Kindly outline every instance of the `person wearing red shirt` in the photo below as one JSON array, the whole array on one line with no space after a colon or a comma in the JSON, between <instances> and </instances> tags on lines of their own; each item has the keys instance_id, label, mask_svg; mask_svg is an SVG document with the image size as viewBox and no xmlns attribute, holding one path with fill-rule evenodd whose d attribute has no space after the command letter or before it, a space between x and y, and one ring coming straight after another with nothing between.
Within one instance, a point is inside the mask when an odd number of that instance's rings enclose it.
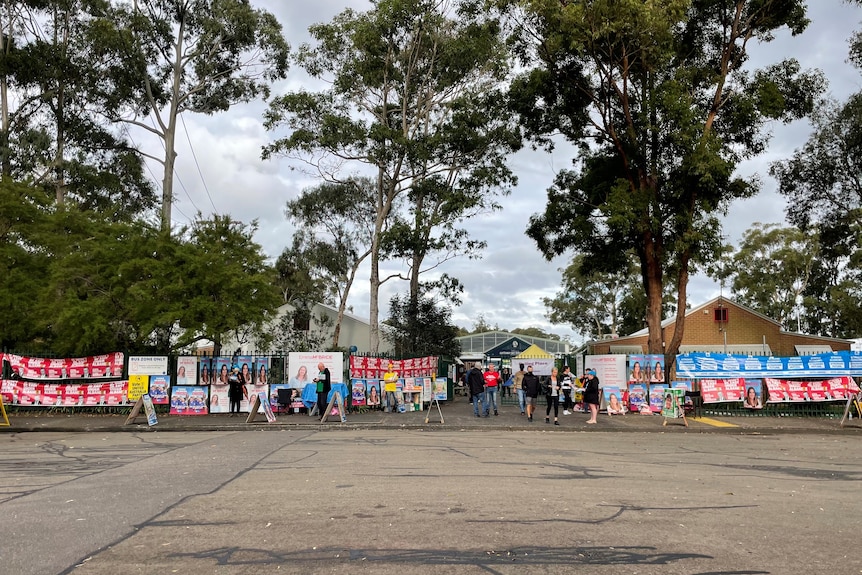
<instances>
[{"instance_id":1,"label":"person wearing red shirt","mask_svg":"<svg viewBox=\"0 0 862 575\"><path fill-rule=\"evenodd\" d=\"M495 368L495 364L491 363L488 367L483 376L485 384L485 394L486 400L484 408L484 417L489 417L491 407L493 404L494 415L498 416L497 393L500 382L500 375Z\"/></svg>"}]
</instances>

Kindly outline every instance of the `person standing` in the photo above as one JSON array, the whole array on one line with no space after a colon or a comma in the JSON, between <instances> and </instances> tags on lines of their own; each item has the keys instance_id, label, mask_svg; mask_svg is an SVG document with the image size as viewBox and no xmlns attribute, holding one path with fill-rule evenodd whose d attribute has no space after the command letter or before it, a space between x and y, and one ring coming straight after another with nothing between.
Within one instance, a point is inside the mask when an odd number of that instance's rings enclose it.
<instances>
[{"instance_id":1,"label":"person standing","mask_svg":"<svg viewBox=\"0 0 862 575\"><path fill-rule=\"evenodd\" d=\"M479 407L479 403L486 403L485 397L485 384L483 375L478 363L474 363L473 368L467 373L467 384L471 395L471 399L473 406L474 415L480 418Z\"/></svg>"},{"instance_id":2,"label":"person standing","mask_svg":"<svg viewBox=\"0 0 862 575\"><path fill-rule=\"evenodd\" d=\"M537 398L541 389L541 384L539 378L534 374L532 365L528 365L527 370L523 378L522 387L524 393L526 412L529 422L533 422L533 414L535 410L537 402Z\"/></svg>"},{"instance_id":3,"label":"person standing","mask_svg":"<svg viewBox=\"0 0 862 575\"><path fill-rule=\"evenodd\" d=\"M523 379L526 373L524 369L524 363L519 363L519 370L514 375L514 386L518 399L521 415L525 415L525 396L523 388Z\"/></svg>"},{"instance_id":4,"label":"person standing","mask_svg":"<svg viewBox=\"0 0 862 575\"><path fill-rule=\"evenodd\" d=\"M316 384L318 415L322 418L325 414L327 403L328 395L331 389L331 375L329 370L321 361L318 365L318 375L313 380Z\"/></svg>"},{"instance_id":5,"label":"person standing","mask_svg":"<svg viewBox=\"0 0 862 575\"><path fill-rule=\"evenodd\" d=\"M394 367L394 363L390 361L387 366L387 370L384 374L383 380L384 382L384 393L386 405L385 411L389 412L393 410L397 411L397 407L400 402L397 399L397 389L398 373Z\"/></svg>"},{"instance_id":6,"label":"person standing","mask_svg":"<svg viewBox=\"0 0 862 575\"><path fill-rule=\"evenodd\" d=\"M584 398L584 402L587 406L590 412L590 419L585 423L592 424L597 423L597 417L600 400L600 389L599 380L593 369L588 369L585 375Z\"/></svg>"},{"instance_id":7,"label":"person standing","mask_svg":"<svg viewBox=\"0 0 862 575\"><path fill-rule=\"evenodd\" d=\"M554 414L554 425L559 425L558 419L560 391L561 391L561 382L558 374L558 370L555 366L551 371L548 381L547 403L545 423L550 423L550 415L551 409L553 406Z\"/></svg>"},{"instance_id":8,"label":"person standing","mask_svg":"<svg viewBox=\"0 0 862 575\"><path fill-rule=\"evenodd\" d=\"M563 373L561 377L561 388L563 395L563 415L570 415L574 407L573 400L572 400L574 385L574 375L570 372L570 368L567 364L563 369Z\"/></svg>"},{"instance_id":9,"label":"person standing","mask_svg":"<svg viewBox=\"0 0 862 575\"><path fill-rule=\"evenodd\" d=\"M238 366L234 365L230 373L227 378L228 387L229 409L231 417L238 415L240 411L240 404L247 391L245 387L245 381Z\"/></svg>"},{"instance_id":10,"label":"person standing","mask_svg":"<svg viewBox=\"0 0 862 575\"><path fill-rule=\"evenodd\" d=\"M501 386L500 393L501 403L503 397L511 397L512 391L513 379L511 382L512 375L511 371L508 367L501 369L500 374L500 381L503 382Z\"/></svg>"},{"instance_id":11,"label":"person standing","mask_svg":"<svg viewBox=\"0 0 862 575\"><path fill-rule=\"evenodd\" d=\"M485 387L485 396L484 417L489 417L491 406L493 406L494 415L498 416L498 408L497 399L500 380L500 375L495 368L495 364L491 363L483 376Z\"/></svg>"}]
</instances>

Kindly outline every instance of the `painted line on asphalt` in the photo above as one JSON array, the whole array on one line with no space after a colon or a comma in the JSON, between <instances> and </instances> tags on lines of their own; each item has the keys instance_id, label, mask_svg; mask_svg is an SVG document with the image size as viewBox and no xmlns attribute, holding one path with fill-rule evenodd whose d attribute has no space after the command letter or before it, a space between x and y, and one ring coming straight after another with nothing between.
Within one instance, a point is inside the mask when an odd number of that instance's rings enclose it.
<instances>
[{"instance_id":1,"label":"painted line on asphalt","mask_svg":"<svg viewBox=\"0 0 862 575\"><path fill-rule=\"evenodd\" d=\"M740 426L734 424L713 419L705 417L700 417L692 420L694 421L717 427L735 428Z\"/></svg>"}]
</instances>

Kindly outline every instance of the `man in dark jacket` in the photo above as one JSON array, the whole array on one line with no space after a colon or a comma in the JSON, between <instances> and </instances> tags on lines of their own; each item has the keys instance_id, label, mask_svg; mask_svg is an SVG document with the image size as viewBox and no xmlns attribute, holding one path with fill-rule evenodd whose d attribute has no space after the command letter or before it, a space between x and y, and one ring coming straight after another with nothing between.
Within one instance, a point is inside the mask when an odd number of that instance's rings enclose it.
<instances>
[{"instance_id":1,"label":"man in dark jacket","mask_svg":"<svg viewBox=\"0 0 862 575\"><path fill-rule=\"evenodd\" d=\"M533 421L533 415L537 402L537 398L541 389L539 377L534 374L532 365L527 365L527 371L524 376L522 382L525 397L526 411L529 423Z\"/></svg>"},{"instance_id":2,"label":"man in dark jacket","mask_svg":"<svg viewBox=\"0 0 862 575\"><path fill-rule=\"evenodd\" d=\"M331 379L330 370L322 362L318 364L318 376L313 379L317 389L317 398L318 416L322 418L324 416L327 405L328 396L331 389Z\"/></svg>"},{"instance_id":3,"label":"man in dark jacket","mask_svg":"<svg viewBox=\"0 0 862 575\"><path fill-rule=\"evenodd\" d=\"M479 402L485 403L485 386L484 376L477 361L467 375L467 384L471 395L471 399L475 416L480 418L479 407Z\"/></svg>"}]
</instances>

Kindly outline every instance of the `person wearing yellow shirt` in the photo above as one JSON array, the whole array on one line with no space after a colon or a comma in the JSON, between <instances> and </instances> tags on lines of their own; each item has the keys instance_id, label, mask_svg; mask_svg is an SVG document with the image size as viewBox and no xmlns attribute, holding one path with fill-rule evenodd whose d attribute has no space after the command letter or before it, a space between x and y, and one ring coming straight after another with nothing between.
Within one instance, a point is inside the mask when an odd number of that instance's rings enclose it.
<instances>
[{"instance_id":1,"label":"person wearing yellow shirt","mask_svg":"<svg viewBox=\"0 0 862 575\"><path fill-rule=\"evenodd\" d=\"M393 362L389 362L387 371L384 374L383 380L384 384L384 393L386 401L386 412L396 409L398 404L400 403L397 398L397 390L398 372L395 370Z\"/></svg>"}]
</instances>

